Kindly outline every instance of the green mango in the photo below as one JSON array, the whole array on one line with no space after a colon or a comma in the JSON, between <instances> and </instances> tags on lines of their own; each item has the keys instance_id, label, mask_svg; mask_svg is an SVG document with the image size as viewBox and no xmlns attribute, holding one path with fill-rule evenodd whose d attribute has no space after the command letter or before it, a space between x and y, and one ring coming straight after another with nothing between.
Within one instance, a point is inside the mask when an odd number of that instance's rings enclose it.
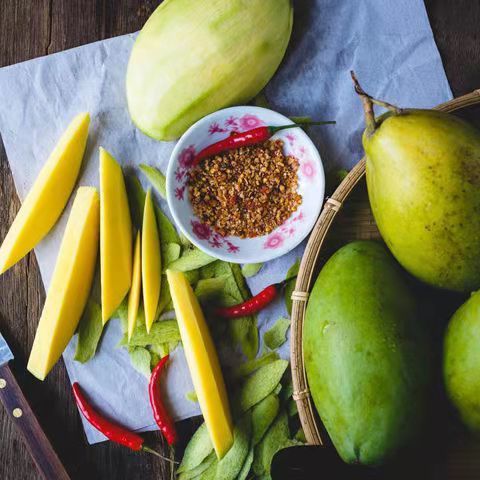
<instances>
[{"instance_id":1,"label":"green mango","mask_svg":"<svg viewBox=\"0 0 480 480\"><path fill-rule=\"evenodd\" d=\"M447 329L444 344L444 378L447 392L452 402L457 409L463 421L472 431L480 434L480 297L480 292L476 292L459 308L453 316Z\"/></svg>"},{"instance_id":2,"label":"green mango","mask_svg":"<svg viewBox=\"0 0 480 480\"><path fill-rule=\"evenodd\" d=\"M293 21L293 8L290 0L165 0L153 13L136 39L129 62L126 81L127 100L131 118L138 128L148 135L159 140L173 140L182 135L195 121L212 112L231 105L246 103L261 91L276 71L284 55L290 38Z\"/></svg>"},{"instance_id":3,"label":"green mango","mask_svg":"<svg viewBox=\"0 0 480 480\"><path fill-rule=\"evenodd\" d=\"M304 354L307 377L315 406L336 449L345 462L372 465L382 464L414 439L421 428L429 385L429 351L424 329L417 319L417 304L403 277L403 272L382 244L371 241L359 241L345 245L331 257L320 272L308 302L304 328Z\"/></svg>"},{"instance_id":4,"label":"green mango","mask_svg":"<svg viewBox=\"0 0 480 480\"><path fill-rule=\"evenodd\" d=\"M367 128L363 136L363 143L366 155L366 176L370 203L378 228L390 250L402 266L417 278L433 286L458 291L470 292L480 287L480 132L463 120L447 113L429 110L401 109L370 98L360 90L366 109ZM377 120L373 119L372 101L388 107L391 111Z\"/></svg>"}]
</instances>

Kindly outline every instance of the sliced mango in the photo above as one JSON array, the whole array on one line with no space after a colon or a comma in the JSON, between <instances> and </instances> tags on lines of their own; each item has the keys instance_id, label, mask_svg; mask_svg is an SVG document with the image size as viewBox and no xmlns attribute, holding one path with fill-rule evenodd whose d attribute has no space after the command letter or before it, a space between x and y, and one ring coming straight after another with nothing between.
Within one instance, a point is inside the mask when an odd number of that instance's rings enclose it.
<instances>
[{"instance_id":1,"label":"sliced mango","mask_svg":"<svg viewBox=\"0 0 480 480\"><path fill-rule=\"evenodd\" d=\"M34 376L43 381L59 358L75 332L89 296L93 280L99 243L99 197L96 189L92 187L80 187L77 192L66 227L45 303L35 337L27 368Z\"/></svg>"},{"instance_id":2,"label":"sliced mango","mask_svg":"<svg viewBox=\"0 0 480 480\"><path fill-rule=\"evenodd\" d=\"M128 302L128 342L131 339L136 323L140 299L141 287L141 234L139 230L136 239L134 252L133 269L131 287Z\"/></svg>"},{"instance_id":3,"label":"sliced mango","mask_svg":"<svg viewBox=\"0 0 480 480\"><path fill-rule=\"evenodd\" d=\"M161 261L160 242L158 229L151 191L149 188L146 196L144 208L142 235L142 273L143 295L146 325L147 333L150 329L155 319L160 295L161 279Z\"/></svg>"},{"instance_id":4,"label":"sliced mango","mask_svg":"<svg viewBox=\"0 0 480 480\"><path fill-rule=\"evenodd\" d=\"M76 182L81 165L87 141L90 118L89 113L82 113L75 117L60 139L41 171L24 201L0 248L0 275L20 260L38 244L56 223L67 203Z\"/></svg>"},{"instance_id":5,"label":"sliced mango","mask_svg":"<svg viewBox=\"0 0 480 480\"><path fill-rule=\"evenodd\" d=\"M167 277L185 354L196 393L212 442L218 458L222 458L233 444L233 428L226 389L215 347L199 304L187 279L182 272L167 270Z\"/></svg>"},{"instance_id":6,"label":"sliced mango","mask_svg":"<svg viewBox=\"0 0 480 480\"><path fill-rule=\"evenodd\" d=\"M101 281L102 319L104 324L108 321L129 291L132 278L132 226L125 184L121 167L111 155L104 149L100 147L100 247Z\"/></svg>"}]
</instances>

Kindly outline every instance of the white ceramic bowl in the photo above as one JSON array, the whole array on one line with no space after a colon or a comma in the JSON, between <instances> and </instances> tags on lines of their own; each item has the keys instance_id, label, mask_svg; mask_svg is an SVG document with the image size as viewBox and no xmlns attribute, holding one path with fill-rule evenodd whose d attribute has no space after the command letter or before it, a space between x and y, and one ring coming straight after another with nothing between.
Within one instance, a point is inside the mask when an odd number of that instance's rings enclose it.
<instances>
[{"instance_id":1,"label":"white ceramic bowl","mask_svg":"<svg viewBox=\"0 0 480 480\"><path fill-rule=\"evenodd\" d=\"M188 129L180 139L172 153L167 172L167 196L170 209L176 223L191 242L206 253L222 260L238 263L250 263L263 262L282 256L297 246L311 231L321 210L324 198L325 178L322 162L318 151L306 133L300 127L280 131L272 138L281 138L284 142L285 154L297 157L300 163L298 174L299 178L298 191L302 198L302 204L283 224L268 235L247 239L236 237L223 237L204 224L194 215L190 201L187 183L187 174L195 154L205 147L227 137L232 131L241 132L264 125L278 126L293 123L287 117L271 110L252 106L240 106L217 111L201 119Z\"/></svg>"}]
</instances>

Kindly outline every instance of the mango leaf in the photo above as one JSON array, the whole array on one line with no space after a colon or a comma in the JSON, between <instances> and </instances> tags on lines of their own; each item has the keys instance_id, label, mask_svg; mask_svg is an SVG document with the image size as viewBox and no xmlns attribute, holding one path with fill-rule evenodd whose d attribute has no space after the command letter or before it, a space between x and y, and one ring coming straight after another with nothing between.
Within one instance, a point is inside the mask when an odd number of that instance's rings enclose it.
<instances>
[{"instance_id":1,"label":"mango leaf","mask_svg":"<svg viewBox=\"0 0 480 480\"><path fill-rule=\"evenodd\" d=\"M156 204L155 206L155 210L161 246L162 245L170 243L175 243L179 244L180 240L177 232L174 226L170 220Z\"/></svg>"},{"instance_id":2,"label":"mango leaf","mask_svg":"<svg viewBox=\"0 0 480 480\"><path fill-rule=\"evenodd\" d=\"M194 403L198 403L198 399L197 395L195 391L190 391L185 394L185 398L189 401Z\"/></svg>"},{"instance_id":3,"label":"mango leaf","mask_svg":"<svg viewBox=\"0 0 480 480\"><path fill-rule=\"evenodd\" d=\"M151 355L149 351L145 348L141 347L131 347L127 350L129 351L130 361L133 367L139 372L148 378L150 378L151 372Z\"/></svg>"},{"instance_id":4,"label":"mango leaf","mask_svg":"<svg viewBox=\"0 0 480 480\"><path fill-rule=\"evenodd\" d=\"M234 429L234 442L232 446L225 455L218 463L216 470L216 478L224 480L235 480L237 476L240 472L250 449L251 427L251 415L248 411L238 422Z\"/></svg>"},{"instance_id":5,"label":"mango leaf","mask_svg":"<svg viewBox=\"0 0 480 480\"><path fill-rule=\"evenodd\" d=\"M253 445L252 445L245 460L241 470L237 478L237 480L247 480L249 474L253 463L254 457L254 449Z\"/></svg>"},{"instance_id":6,"label":"mango leaf","mask_svg":"<svg viewBox=\"0 0 480 480\"><path fill-rule=\"evenodd\" d=\"M169 268L173 270L178 271L184 272L197 269L215 261L216 259L196 248L192 249L189 249L184 252L180 258L173 262L171 264Z\"/></svg>"},{"instance_id":7,"label":"mango leaf","mask_svg":"<svg viewBox=\"0 0 480 480\"><path fill-rule=\"evenodd\" d=\"M258 369L280 358L276 352L269 352L257 358L247 361L243 363L236 369L234 373L235 377L245 377L249 375Z\"/></svg>"},{"instance_id":8,"label":"mango leaf","mask_svg":"<svg viewBox=\"0 0 480 480\"><path fill-rule=\"evenodd\" d=\"M289 370L284 376L282 380L282 390L280 395L280 399L283 406L284 405L289 401L293 394L293 383L291 373Z\"/></svg>"},{"instance_id":9,"label":"mango leaf","mask_svg":"<svg viewBox=\"0 0 480 480\"><path fill-rule=\"evenodd\" d=\"M290 399L287 405L287 412L289 417L293 417L297 415L298 413L298 408L296 402L292 399Z\"/></svg>"},{"instance_id":10,"label":"mango leaf","mask_svg":"<svg viewBox=\"0 0 480 480\"><path fill-rule=\"evenodd\" d=\"M161 197L165 199L167 198L166 191L166 179L163 173L158 170L157 168L149 166L144 164L140 164L139 167L140 169L145 175L154 188L160 195Z\"/></svg>"},{"instance_id":11,"label":"mango leaf","mask_svg":"<svg viewBox=\"0 0 480 480\"><path fill-rule=\"evenodd\" d=\"M265 435L261 442L256 446L254 455L253 470L257 476L270 475L271 465L274 455L279 451L296 443L289 439L289 435L288 418L285 412L281 412L275 420L270 428Z\"/></svg>"},{"instance_id":12,"label":"mango leaf","mask_svg":"<svg viewBox=\"0 0 480 480\"><path fill-rule=\"evenodd\" d=\"M289 362L285 360L277 360L257 370L250 376L246 380L240 392L239 401L241 411L246 411L262 400L272 392L273 392L280 382L282 377L288 366Z\"/></svg>"},{"instance_id":13,"label":"mango leaf","mask_svg":"<svg viewBox=\"0 0 480 480\"><path fill-rule=\"evenodd\" d=\"M273 393L263 399L263 400L253 407L252 412L252 443L255 447L261 440L279 413L280 407L280 402L278 396Z\"/></svg>"},{"instance_id":14,"label":"mango leaf","mask_svg":"<svg viewBox=\"0 0 480 480\"><path fill-rule=\"evenodd\" d=\"M285 343L287 339L287 332L290 326L290 319L280 318L269 330L265 332L264 337L264 342L267 347L272 350L277 349Z\"/></svg>"},{"instance_id":15,"label":"mango leaf","mask_svg":"<svg viewBox=\"0 0 480 480\"><path fill-rule=\"evenodd\" d=\"M125 176L126 185L129 204L133 222L137 229L141 229L142 224L143 220L143 215L145 199L146 195L140 182L135 175L130 174Z\"/></svg>"},{"instance_id":16,"label":"mango leaf","mask_svg":"<svg viewBox=\"0 0 480 480\"><path fill-rule=\"evenodd\" d=\"M263 263L254 263L252 264L246 264L242 267L241 271L244 277L248 278L256 275L264 265Z\"/></svg>"},{"instance_id":17,"label":"mango leaf","mask_svg":"<svg viewBox=\"0 0 480 480\"><path fill-rule=\"evenodd\" d=\"M164 266L163 271L165 271L169 266L172 263L180 257L181 252L181 248L179 244L175 243L167 243L161 246L162 261Z\"/></svg>"},{"instance_id":18,"label":"mango leaf","mask_svg":"<svg viewBox=\"0 0 480 480\"><path fill-rule=\"evenodd\" d=\"M240 265L232 263L229 263L230 267L239 290L241 294L243 300L246 300L251 297L251 293L246 282L244 277L242 273Z\"/></svg>"},{"instance_id":19,"label":"mango leaf","mask_svg":"<svg viewBox=\"0 0 480 480\"><path fill-rule=\"evenodd\" d=\"M214 462L199 476L194 480L217 480L218 478L216 474L217 470L218 463L218 459L215 458Z\"/></svg>"},{"instance_id":20,"label":"mango leaf","mask_svg":"<svg viewBox=\"0 0 480 480\"><path fill-rule=\"evenodd\" d=\"M86 307L79 324L78 331L78 340L74 357L75 360L81 363L86 363L94 356L103 330L103 326L101 308L96 302L89 300Z\"/></svg>"},{"instance_id":21,"label":"mango leaf","mask_svg":"<svg viewBox=\"0 0 480 480\"><path fill-rule=\"evenodd\" d=\"M191 480L196 478L205 472L213 463L217 461L216 453L213 450L198 466L192 469L179 474L178 480Z\"/></svg>"},{"instance_id":22,"label":"mango leaf","mask_svg":"<svg viewBox=\"0 0 480 480\"><path fill-rule=\"evenodd\" d=\"M292 279L287 282L285 289L285 293L284 295L286 308L289 315L291 316L292 310L292 303L291 296L294 290L296 282L296 278L291 278L298 275L300 265L300 261L298 258L295 263L291 266L287 273L286 279Z\"/></svg>"},{"instance_id":23,"label":"mango leaf","mask_svg":"<svg viewBox=\"0 0 480 480\"><path fill-rule=\"evenodd\" d=\"M177 473L187 472L199 466L213 451L213 447L207 427L204 422L196 431L187 445L181 464L178 469Z\"/></svg>"},{"instance_id":24,"label":"mango leaf","mask_svg":"<svg viewBox=\"0 0 480 480\"><path fill-rule=\"evenodd\" d=\"M153 324L149 334L146 330L145 324L137 325L129 342L127 336L124 336L119 345L128 345L131 347L145 347L148 345L159 345L170 342L176 342L180 341L180 334L176 320L165 320L159 321Z\"/></svg>"},{"instance_id":25,"label":"mango leaf","mask_svg":"<svg viewBox=\"0 0 480 480\"><path fill-rule=\"evenodd\" d=\"M227 276L226 275L208 279L203 279L199 280L194 290L195 294L200 301L204 302L208 302L213 300L217 300L218 304L223 306L229 300L224 298L226 295L224 288L226 279L227 281Z\"/></svg>"}]
</instances>

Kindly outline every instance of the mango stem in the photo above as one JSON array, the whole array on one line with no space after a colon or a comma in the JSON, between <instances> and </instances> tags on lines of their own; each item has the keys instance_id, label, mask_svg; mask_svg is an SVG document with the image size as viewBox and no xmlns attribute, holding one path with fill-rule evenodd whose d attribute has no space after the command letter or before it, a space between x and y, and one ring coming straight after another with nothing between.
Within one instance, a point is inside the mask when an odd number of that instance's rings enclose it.
<instances>
[{"instance_id":1,"label":"mango stem","mask_svg":"<svg viewBox=\"0 0 480 480\"><path fill-rule=\"evenodd\" d=\"M362 101L364 110L366 125L366 130L368 134L372 134L376 129L377 126L373 109L374 104L385 108L397 114L401 114L403 110L400 108L384 101L378 100L372 97L364 91L360 85L356 76L353 70L350 72L355 87L355 91L360 97Z\"/></svg>"}]
</instances>

